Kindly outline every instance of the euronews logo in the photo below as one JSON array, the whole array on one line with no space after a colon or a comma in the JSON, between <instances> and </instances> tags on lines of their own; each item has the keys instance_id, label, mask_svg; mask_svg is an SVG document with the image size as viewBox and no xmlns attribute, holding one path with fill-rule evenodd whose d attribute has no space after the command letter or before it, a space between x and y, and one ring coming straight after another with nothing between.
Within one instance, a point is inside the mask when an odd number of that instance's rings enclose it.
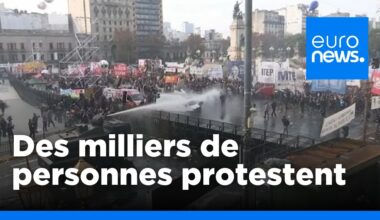
<instances>
[{"instance_id":1,"label":"euronews logo","mask_svg":"<svg viewBox=\"0 0 380 220\"><path fill-rule=\"evenodd\" d=\"M307 18L307 68L306 75L308 80L347 80L368 79L368 18L361 17L359 18L336 18L332 17L314 18Z\"/></svg>"},{"instance_id":2,"label":"euronews logo","mask_svg":"<svg viewBox=\"0 0 380 220\"><path fill-rule=\"evenodd\" d=\"M333 37L317 35L312 39L312 44L315 50L312 55L312 61L313 63L317 62L322 63L332 63L335 61L338 63L357 63L359 62L364 63L367 59L364 57L359 57L359 52L358 47L360 43L359 38L353 35L349 36L333 36ZM326 46L329 50L323 52L318 50ZM349 48L349 50L342 50L345 48Z\"/></svg>"}]
</instances>

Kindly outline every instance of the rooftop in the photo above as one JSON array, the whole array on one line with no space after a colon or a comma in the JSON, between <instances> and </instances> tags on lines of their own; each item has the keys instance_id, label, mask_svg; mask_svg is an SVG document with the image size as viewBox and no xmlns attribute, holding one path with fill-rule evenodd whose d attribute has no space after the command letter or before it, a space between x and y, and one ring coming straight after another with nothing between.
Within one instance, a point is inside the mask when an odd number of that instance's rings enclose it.
<instances>
[{"instance_id":1,"label":"rooftop","mask_svg":"<svg viewBox=\"0 0 380 220\"><path fill-rule=\"evenodd\" d=\"M379 161L380 161L380 145L367 145L363 142L349 139L338 139L335 140L319 144L315 146L299 151L290 154L286 157L293 165L296 169L305 168L315 169L316 168L334 168L336 164L342 164L346 170L348 175L358 172L361 170L373 165Z\"/></svg>"}]
</instances>

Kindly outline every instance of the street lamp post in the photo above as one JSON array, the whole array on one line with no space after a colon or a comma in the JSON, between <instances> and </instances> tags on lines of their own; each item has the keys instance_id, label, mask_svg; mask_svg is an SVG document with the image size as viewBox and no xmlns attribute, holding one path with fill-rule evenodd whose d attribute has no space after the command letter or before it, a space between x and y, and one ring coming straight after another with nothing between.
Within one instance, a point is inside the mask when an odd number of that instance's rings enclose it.
<instances>
[{"instance_id":1,"label":"street lamp post","mask_svg":"<svg viewBox=\"0 0 380 220\"><path fill-rule=\"evenodd\" d=\"M370 114L369 114L370 109L371 95L371 89L370 82L368 81L364 81L364 93L365 91L364 97L365 101L364 118L364 124L362 141L366 144L367 144L367 140L368 124Z\"/></svg>"},{"instance_id":2,"label":"street lamp post","mask_svg":"<svg viewBox=\"0 0 380 220\"><path fill-rule=\"evenodd\" d=\"M287 54L287 59L290 59L290 56L291 48L289 47L286 48Z\"/></svg>"},{"instance_id":3,"label":"street lamp post","mask_svg":"<svg viewBox=\"0 0 380 220\"><path fill-rule=\"evenodd\" d=\"M273 46L272 46L268 49L270 50L270 54L272 59L272 63L274 60L274 50L275 50Z\"/></svg>"},{"instance_id":4,"label":"street lamp post","mask_svg":"<svg viewBox=\"0 0 380 220\"><path fill-rule=\"evenodd\" d=\"M283 58L283 53L284 49L283 48L279 48L278 51L278 56L281 61Z\"/></svg>"},{"instance_id":5,"label":"street lamp post","mask_svg":"<svg viewBox=\"0 0 380 220\"><path fill-rule=\"evenodd\" d=\"M249 123L250 119L251 101L252 73L252 49L251 51L252 45L252 0L245 0L245 11L246 9L245 18L245 64L244 87L244 123L243 127L244 129L243 148L240 149L240 163L246 166L247 162L247 157L246 153L248 152L248 142L250 138L250 128ZM249 208L249 191L247 187L243 187L244 194L243 203L245 208Z\"/></svg>"}]
</instances>

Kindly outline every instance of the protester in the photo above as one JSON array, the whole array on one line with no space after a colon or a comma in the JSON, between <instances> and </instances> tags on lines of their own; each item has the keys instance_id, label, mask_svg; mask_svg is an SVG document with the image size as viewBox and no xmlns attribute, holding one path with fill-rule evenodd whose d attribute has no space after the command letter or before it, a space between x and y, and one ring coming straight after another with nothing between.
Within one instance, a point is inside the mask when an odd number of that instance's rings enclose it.
<instances>
[{"instance_id":1,"label":"protester","mask_svg":"<svg viewBox=\"0 0 380 220\"><path fill-rule=\"evenodd\" d=\"M7 131L9 143L10 146L12 146L14 134L13 130L14 130L13 120L11 116L9 116L8 119L7 127Z\"/></svg>"},{"instance_id":2,"label":"protester","mask_svg":"<svg viewBox=\"0 0 380 220\"><path fill-rule=\"evenodd\" d=\"M284 127L283 134L289 135L289 128L290 122L286 115L284 115L282 119L283 127Z\"/></svg>"},{"instance_id":3,"label":"protester","mask_svg":"<svg viewBox=\"0 0 380 220\"><path fill-rule=\"evenodd\" d=\"M7 135L7 123L3 116L1 114L0 119L0 128L2 132L1 132L3 137L6 137Z\"/></svg>"},{"instance_id":4,"label":"protester","mask_svg":"<svg viewBox=\"0 0 380 220\"><path fill-rule=\"evenodd\" d=\"M36 137L35 133L36 131L36 130L34 126L34 124L32 119L29 119L28 123L29 131L29 135L34 141Z\"/></svg>"}]
</instances>

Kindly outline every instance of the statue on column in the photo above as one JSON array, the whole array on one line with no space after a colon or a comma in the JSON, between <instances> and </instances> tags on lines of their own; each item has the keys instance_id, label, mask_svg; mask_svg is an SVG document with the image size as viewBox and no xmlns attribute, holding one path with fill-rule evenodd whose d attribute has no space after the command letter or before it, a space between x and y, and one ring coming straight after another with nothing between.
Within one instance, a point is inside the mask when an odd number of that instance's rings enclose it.
<instances>
[{"instance_id":1,"label":"statue on column","mask_svg":"<svg viewBox=\"0 0 380 220\"><path fill-rule=\"evenodd\" d=\"M243 15L241 11L240 12L240 8L241 2L240 4L237 0L234 7L233 18L234 19L242 19L243 17Z\"/></svg>"}]
</instances>

